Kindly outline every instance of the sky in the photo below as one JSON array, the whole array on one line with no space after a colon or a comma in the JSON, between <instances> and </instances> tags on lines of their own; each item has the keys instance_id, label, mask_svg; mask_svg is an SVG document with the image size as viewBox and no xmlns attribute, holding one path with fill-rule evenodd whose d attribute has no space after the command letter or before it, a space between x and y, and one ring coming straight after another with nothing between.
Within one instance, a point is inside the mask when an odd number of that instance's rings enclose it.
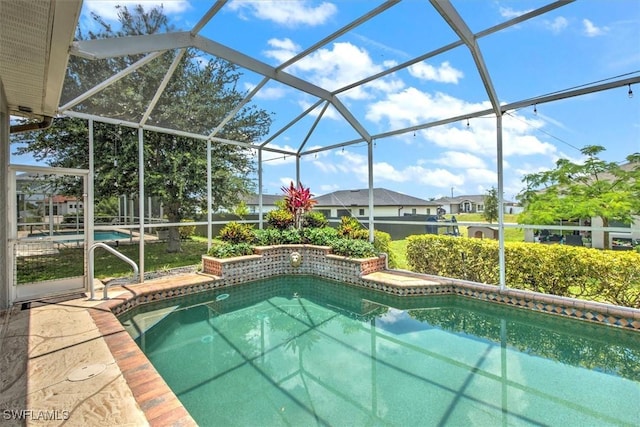
<instances>
[{"instance_id":1,"label":"sky","mask_svg":"<svg viewBox=\"0 0 640 427\"><path fill-rule=\"evenodd\" d=\"M504 104L611 79L640 76L640 0L585 0L572 3L477 41L499 101ZM580 147L602 144L606 149L601 158L622 163L627 155L640 151L640 84L509 111L503 118L504 197L510 201L523 189L522 176L552 168L560 157L582 162ZM373 140L374 185L425 199L484 193L497 185L496 119L493 115ZM468 48L461 46L336 96L371 136L490 108L489 98ZM456 35L428 1L405 0L284 69L330 92L458 40ZM200 34L275 67L383 3L378 1L353 0L343 1L231 1L201 30ZM363 143L302 156L300 181L317 195L339 190L367 188L367 145ZM305 151L354 140L360 136L336 109L329 107L316 124L322 105L269 143L270 147L296 151L303 142ZM541 0L530 1L454 0L453 5L474 34L549 3ZM271 80L257 94L251 102L275 115L270 135L277 133L318 99ZM142 1L146 9L161 3L176 30L190 30L213 3L205 0ZM264 153L263 193L280 194L280 188L296 178L295 157ZM90 11L110 20L116 20L116 4L134 5L139 2L85 0L79 24L85 29L91 27ZM263 77L243 69L239 90L251 91Z\"/></svg>"}]
</instances>

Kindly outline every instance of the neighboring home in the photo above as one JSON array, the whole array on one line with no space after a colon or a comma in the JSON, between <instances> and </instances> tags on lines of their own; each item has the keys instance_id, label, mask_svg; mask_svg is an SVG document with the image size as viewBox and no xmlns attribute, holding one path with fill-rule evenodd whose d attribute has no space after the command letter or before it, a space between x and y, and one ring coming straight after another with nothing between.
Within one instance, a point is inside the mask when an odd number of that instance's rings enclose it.
<instances>
[{"instance_id":1,"label":"neighboring home","mask_svg":"<svg viewBox=\"0 0 640 427\"><path fill-rule=\"evenodd\" d=\"M49 215L49 209L52 209L52 215L58 215L77 214L75 213L83 214L83 202L78 200L75 196L53 195L54 196L45 198L43 202L44 205L45 215Z\"/></svg>"},{"instance_id":2,"label":"neighboring home","mask_svg":"<svg viewBox=\"0 0 640 427\"><path fill-rule=\"evenodd\" d=\"M441 206L445 214L476 213L482 213L485 209L484 203L485 195L462 195L455 197L445 197L435 200L434 202ZM518 203L503 199L504 213L509 214L519 214L523 209Z\"/></svg>"},{"instance_id":3,"label":"neighboring home","mask_svg":"<svg viewBox=\"0 0 640 427\"><path fill-rule=\"evenodd\" d=\"M262 194L262 211L265 213L277 209L276 202L284 199L284 195L272 195ZM259 198L257 194L253 194L246 197L244 201L248 209L250 214L255 214L259 213Z\"/></svg>"},{"instance_id":4,"label":"neighboring home","mask_svg":"<svg viewBox=\"0 0 640 427\"><path fill-rule=\"evenodd\" d=\"M404 216L415 215L436 215L439 204L434 201L429 201L383 188L373 188L374 217ZM314 210L322 212L326 217L333 218L345 216L364 217L369 217L369 189L358 189L356 190L342 190L315 197L316 203Z\"/></svg>"},{"instance_id":5,"label":"neighboring home","mask_svg":"<svg viewBox=\"0 0 640 427\"><path fill-rule=\"evenodd\" d=\"M69 214L83 213L83 201L73 196L57 195L59 194L50 195L54 188L53 182L50 177L43 176L37 173L22 173L16 175L17 210L19 219L24 219L41 216L48 216L50 212L54 216L61 216Z\"/></svg>"}]
</instances>

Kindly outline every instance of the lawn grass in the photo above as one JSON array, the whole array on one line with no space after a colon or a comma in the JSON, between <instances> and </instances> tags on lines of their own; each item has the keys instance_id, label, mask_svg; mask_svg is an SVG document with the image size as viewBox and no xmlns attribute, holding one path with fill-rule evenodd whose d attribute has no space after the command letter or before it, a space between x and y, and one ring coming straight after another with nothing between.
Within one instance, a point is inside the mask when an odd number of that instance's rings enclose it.
<instances>
[{"instance_id":1,"label":"lawn grass","mask_svg":"<svg viewBox=\"0 0 640 427\"><path fill-rule=\"evenodd\" d=\"M84 254L83 247L60 249L59 254L24 257L18 258L18 283L29 283L60 278L81 276L83 274ZM198 264L201 262L201 255L206 254L207 245L206 241L187 240L182 242L182 253L166 253L166 243L146 243L144 254L145 271L155 271ZM95 251L95 277L101 279L127 276L132 273L132 269L129 265L108 252L97 247ZM139 258L139 245L120 245L117 250L138 264Z\"/></svg>"}]
</instances>

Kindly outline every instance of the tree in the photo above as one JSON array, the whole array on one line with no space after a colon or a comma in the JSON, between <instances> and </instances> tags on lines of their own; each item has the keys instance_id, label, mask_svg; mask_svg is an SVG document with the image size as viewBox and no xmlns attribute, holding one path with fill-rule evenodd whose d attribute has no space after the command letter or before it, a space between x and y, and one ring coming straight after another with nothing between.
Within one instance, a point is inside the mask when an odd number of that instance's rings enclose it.
<instances>
[{"instance_id":1,"label":"tree","mask_svg":"<svg viewBox=\"0 0 640 427\"><path fill-rule=\"evenodd\" d=\"M485 219L490 223L494 221L498 220L499 215L498 206L498 197L497 190L494 186L487 191L484 197L484 210L482 214Z\"/></svg>"},{"instance_id":2,"label":"tree","mask_svg":"<svg viewBox=\"0 0 640 427\"><path fill-rule=\"evenodd\" d=\"M237 146L213 144L212 149L213 205L206 206L206 143L202 140L144 131L145 196L156 197L162 201L168 222L177 223L186 218L193 218L196 212L236 205L243 195L251 192L252 183L249 177L254 168L248 149ZM203 59L197 52L188 48L150 115L148 123L207 135L212 132L231 110L240 104L246 94L236 89L240 74L236 66L219 58ZM138 195L138 130L97 122L94 127L95 190L96 198L125 194L133 196ZM84 101L78 108L85 108L91 112L99 111L104 116L132 121L138 121L147 109L177 52L169 51L156 60ZM36 133L19 135L15 141L22 143L16 154L31 154L38 160L44 160L51 166L78 168L87 168L89 162L87 150L88 133L86 121L72 118L55 119L51 130ZM141 54L96 61L72 56L68 67L62 103L72 100L97 84L140 59ZM129 11L125 6L119 9L120 28L116 29L98 16L92 15L100 30L85 35L79 32L77 39L92 39L166 32L172 30L160 6L148 12L140 5ZM247 103L218 133L219 137L244 142L256 141L267 134L271 121L271 114ZM180 252L180 235L177 227L171 227L169 235L167 252Z\"/></svg>"},{"instance_id":3,"label":"tree","mask_svg":"<svg viewBox=\"0 0 640 427\"><path fill-rule=\"evenodd\" d=\"M586 146L580 150L587 159L582 163L575 163L565 159L557 160L555 169L527 175L523 178L526 188L518 195L518 199L523 205L525 210L519 215L518 222L524 224L553 224L563 220L574 220L600 218L604 227L608 227L612 220L630 224L633 220L633 215L640 214L640 153L629 154L626 159L628 163L622 166L617 163L604 161L597 156L606 149L601 146ZM605 248L609 248L609 232L604 233Z\"/></svg>"}]
</instances>

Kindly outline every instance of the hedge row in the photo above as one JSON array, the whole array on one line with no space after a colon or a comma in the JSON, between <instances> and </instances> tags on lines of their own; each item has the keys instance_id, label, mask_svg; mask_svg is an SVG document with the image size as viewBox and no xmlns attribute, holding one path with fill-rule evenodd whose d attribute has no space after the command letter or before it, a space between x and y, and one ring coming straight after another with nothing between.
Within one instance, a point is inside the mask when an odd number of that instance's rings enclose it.
<instances>
[{"instance_id":1,"label":"hedge row","mask_svg":"<svg viewBox=\"0 0 640 427\"><path fill-rule=\"evenodd\" d=\"M612 251L562 245L551 245L511 242L505 242L505 260L506 282L508 287L589 300L636 308L640 308L640 253L633 251ZM458 238L447 236L422 235L408 237L406 256L410 269L417 272L492 284L499 284L498 242L489 239Z\"/></svg>"}]
</instances>

